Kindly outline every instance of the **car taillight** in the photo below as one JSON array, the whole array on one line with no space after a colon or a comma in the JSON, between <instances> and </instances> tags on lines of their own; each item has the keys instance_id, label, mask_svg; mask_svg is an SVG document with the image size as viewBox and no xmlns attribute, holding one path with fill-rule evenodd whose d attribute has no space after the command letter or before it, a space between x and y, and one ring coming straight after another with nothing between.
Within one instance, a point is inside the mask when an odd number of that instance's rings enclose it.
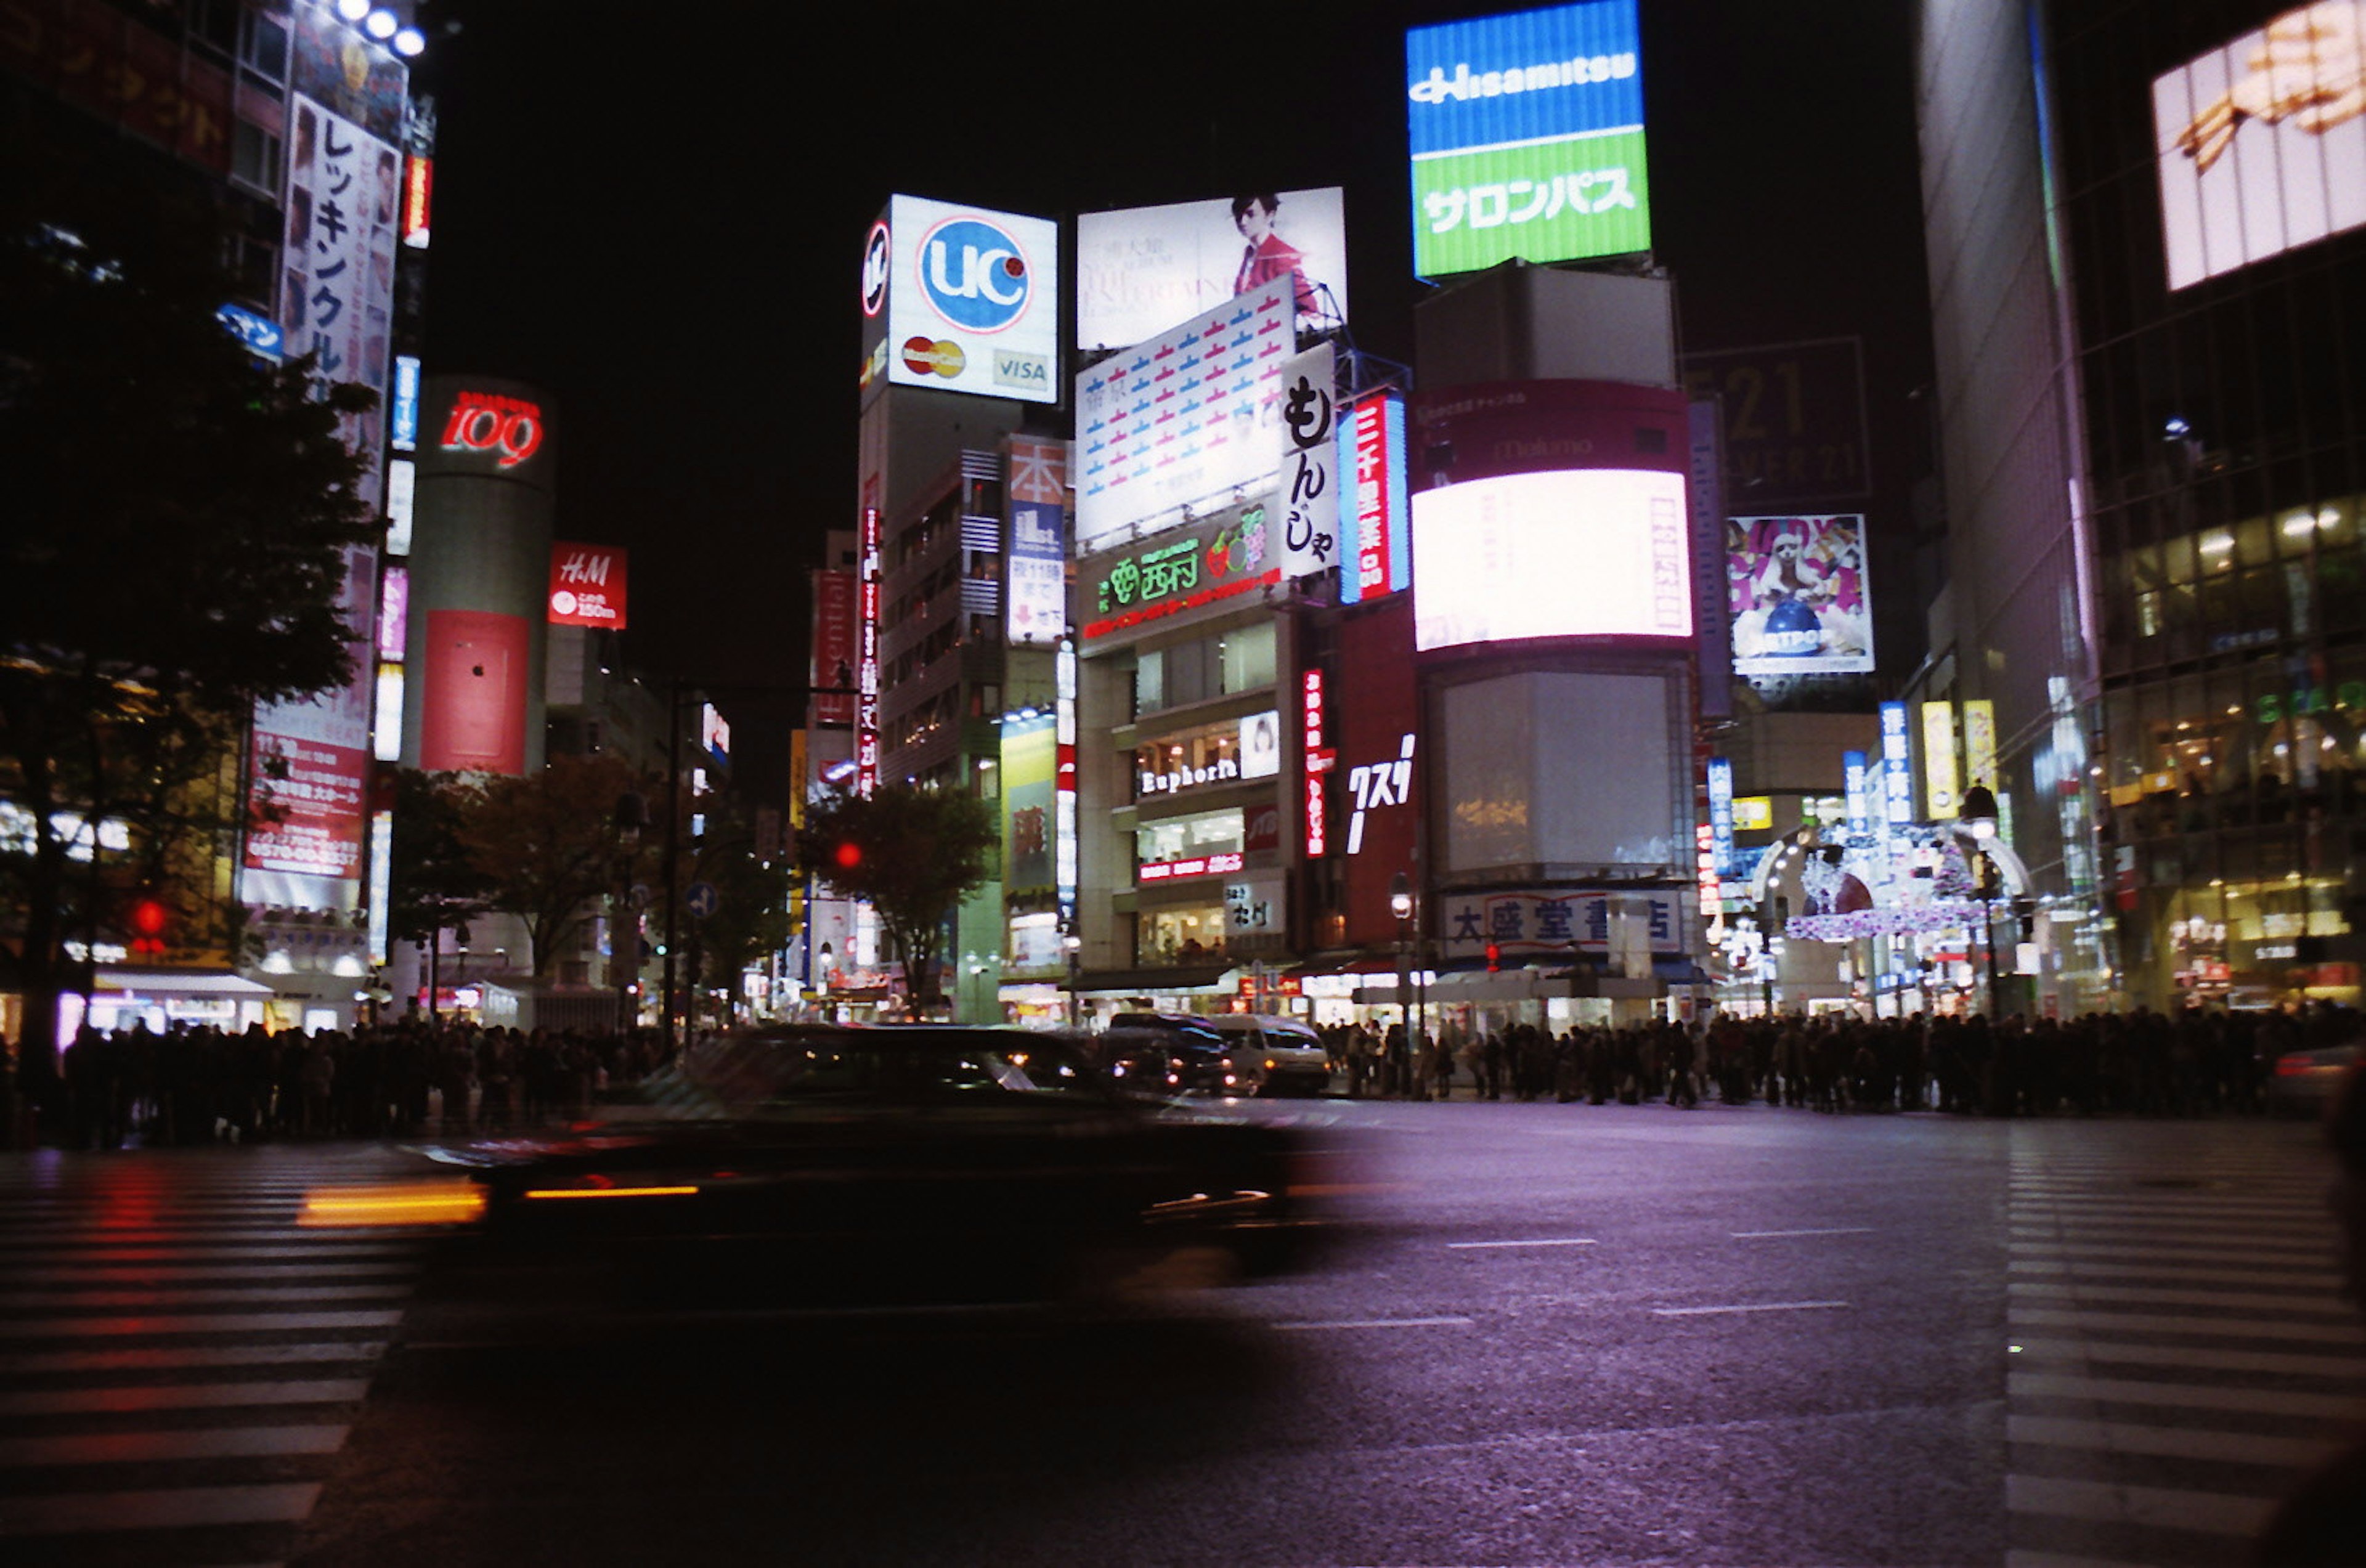
<instances>
[{"instance_id":1,"label":"car taillight","mask_svg":"<svg viewBox=\"0 0 2366 1568\"><path fill-rule=\"evenodd\" d=\"M2320 1065L2305 1057L2288 1055L2277 1060L2273 1070L2276 1077L2299 1076L2316 1069Z\"/></svg>"}]
</instances>

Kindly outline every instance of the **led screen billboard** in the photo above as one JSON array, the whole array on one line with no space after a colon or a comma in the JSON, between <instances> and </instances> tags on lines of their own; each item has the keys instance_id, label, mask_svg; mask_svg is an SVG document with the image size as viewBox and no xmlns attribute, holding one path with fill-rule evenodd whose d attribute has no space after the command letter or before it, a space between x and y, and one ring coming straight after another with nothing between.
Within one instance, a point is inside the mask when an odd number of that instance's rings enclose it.
<instances>
[{"instance_id":1,"label":"led screen billboard","mask_svg":"<svg viewBox=\"0 0 2366 1568\"><path fill-rule=\"evenodd\" d=\"M1328 188L1259 194L1079 215L1076 220L1076 342L1079 347L1120 348L1141 343L1286 272L1293 277L1297 323L1308 331L1342 325L1347 310L1343 190Z\"/></svg>"},{"instance_id":2,"label":"led screen billboard","mask_svg":"<svg viewBox=\"0 0 2366 1568\"><path fill-rule=\"evenodd\" d=\"M1053 221L898 195L892 197L883 242L889 260L884 304L886 375L890 383L1043 403L1058 401L1058 229ZM883 239L876 226L866 250L865 310L873 315L871 263Z\"/></svg>"},{"instance_id":3,"label":"led screen billboard","mask_svg":"<svg viewBox=\"0 0 2366 1568\"><path fill-rule=\"evenodd\" d=\"M1727 527L1727 609L1732 630L1733 668L1738 675L1760 676L1871 671L1875 668L1863 516L1852 515L1731 518Z\"/></svg>"},{"instance_id":4,"label":"led screen billboard","mask_svg":"<svg viewBox=\"0 0 2366 1568\"><path fill-rule=\"evenodd\" d=\"M2169 288L2178 289L2366 223L2366 2L2321 0L2293 9L2154 80L2152 96Z\"/></svg>"},{"instance_id":5,"label":"led screen billboard","mask_svg":"<svg viewBox=\"0 0 2366 1568\"><path fill-rule=\"evenodd\" d=\"M1673 874L1692 858L1690 760L1680 748L1684 716L1673 710L1682 692L1660 675L1531 671L1449 685L1440 693L1445 722L1432 750L1442 769L1444 795L1431 819L1445 826L1441 870L1448 874L1505 874L1548 865L1570 875L1617 872Z\"/></svg>"},{"instance_id":6,"label":"led screen billboard","mask_svg":"<svg viewBox=\"0 0 2366 1568\"><path fill-rule=\"evenodd\" d=\"M1651 246L1637 0L1592 1L1414 28L1406 33L1407 119L1411 161L1414 273L1426 278L1479 270L1513 258L1546 263L1642 251Z\"/></svg>"},{"instance_id":7,"label":"led screen billboard","mask_svg":"<svg viewBox=\"0 0 2366 1568\"><path fill-rule=\"evenodd\" d=\"M1294 350L1288 280L1276 279L1086 371L1077 378L1076 530L1079 541L1088 546L1129 528L1140 536L1182 521L1186 507L1200 508L1270 482L1280 465L1279 407L1283 364Z\"/></svg>"},{"instance_id":8,"label":"led screen billboard","mask_svg":"<svg viewBox=\"0 0 2366 1568\"><path fill-rule=\"evenodd\" d=\"M1412 501L1415 645L1421 649L1538 637L1690 637L1692 620L1684 478L1672 471L1601 468L1502 475L1418 492Z\"/></svg>"}]
</instances>

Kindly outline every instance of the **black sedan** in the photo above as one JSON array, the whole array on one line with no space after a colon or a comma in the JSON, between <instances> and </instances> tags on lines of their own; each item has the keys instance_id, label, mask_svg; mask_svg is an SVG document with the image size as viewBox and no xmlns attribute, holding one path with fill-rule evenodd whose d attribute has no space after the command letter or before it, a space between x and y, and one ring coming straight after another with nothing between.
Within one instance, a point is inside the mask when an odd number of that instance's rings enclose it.
<instances>
[{"instance_id":1,"label":"black sedan","mask_svg":"<svg viewBox=\"0 0 2366 1568\"><path fill-rule=\"evenodd\" d=\"M645 1292L828 1305L1129 1297L1146 1290L1223 1282L1301 1263L1317 1221L1308 1206L1321 1156L1292 1129L1124 1097L1072 1046L1042 1033L975 1028L783 1026L738 1033L699 1046L600 1119L557 1134L442 1146L429 1153L469 1174L483 1200L477 1225L490 1256L556 1258Z\"/></svg>"}]
</instances>

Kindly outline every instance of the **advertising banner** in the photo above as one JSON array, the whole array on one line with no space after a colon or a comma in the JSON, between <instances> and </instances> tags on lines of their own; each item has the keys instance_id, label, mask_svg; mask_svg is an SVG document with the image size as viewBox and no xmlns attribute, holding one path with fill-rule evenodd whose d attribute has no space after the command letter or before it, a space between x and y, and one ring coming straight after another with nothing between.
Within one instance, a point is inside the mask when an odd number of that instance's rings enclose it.
<instances>
[{"instance_id":1,"label":"advertising banner","mask_svg":"<svg viewBox=\"0 0 2366 1568\"><path fill-rule=\"evenodd\" d=\"M1345 856L1343 900L1347 944L1377 947L1394 942L1398 927L1389 906L1391 879L1395 874L1418 875L1416 843L1418 826L1416 742L1420 716L1412 646L1413 605L1400 596L1343 617L1337 630L1337 672L1328 702L1327 734L1332 748L1325 772L1309 773L1309 782L1327 785L1334 827L1327 848Z\"/></svg>"},{"instance_id":2,"label":"advertising banner","mask_svg":"<svg viewBox=\"0 0 2366 1568\"><path fill-rule=\"evenodd\" d=\"M596 626L623 631L627 626L627 553L623 547L555 542L552 548L548 604L550 625Z\"/></svg>"},{"instance_id":3,"label":"advertising banner","mask_svg":"<svg viewBox=\"0 0 2366 1568\"><path fill-rule=\"evenodd\" d=\"M1076 221L1076 343L1080 348L1121 348L1139 344L1279 276L1290 276L1298 328L1320 332L1344 324L1347 308L1343 190L1327 188L1261 194L1078 215Z\"/></svg>"},{"instance_id":4,"label":"advertising banner","mask_svg":"<svg viewBox=\"0 0 2366 1568\"><path fill-rule=\"evenodd\" d=\"M1966 785L1977 785L1994 792L1997 788L1997 735L1994 703L1987 699L1972 699L1963 704L1964 763Z\"/></svg>"},{"instance_id":5,"label":"advertising banner","mask_svg":"<svg viewBox=\"0 0 2366 1568\"><path fill-rule=\"evenodd\" d=\"M1223 888L1228 934L1234 937L1286 931L1287 926L1286 879L1277 874L1246 877L1228 882Z\"/></svg>"},{"instance_id":6,"label":"advertising banner","mask_svg":"<svg viewBox=\"0 0 2366 1568\"><path fill-rule=\"evenodd\" d=\"M375 625L378 585L377 551L366 545L345 548L345 576L337 608L346 628L353 674L342 688L305 701L257 705L254 722L254 758L240 897L247 904L349 910L358 905L367 815L366 793L372 753L371 701L376 684Z\"/></svg>"},{"instance_id":7,"label":"advertising banner","mask_svg":"<svg viewBox=\"0 0 2366 1568\"><path fill-rule=\"evenodd\" d=\"M1501 475L1421 491L1413 497L1414 597L1416 608L1416 646L1422 649L1540 637L1613 637L1689 638L1692 620L1684 478L1677 473L1610 468Z\"/></svg>"},{"instance_id":8,"label":"advertising banner","mask_svg":"<svg viewBox=\"0 0 2366 1568\"><path fill-rule=\"evenodd\" d=\"M890 256L885 340L888 379L894 384L958 391L1039 403L1058 401L1058 227L1053 221L897 195L891 201L884 242ZM870 312L872 282L866 270L864 304Z\"/></svg>"},{"instance_id":9,"label":"advertising banner","mask_svg":"<svg viewBox=\"0 0 2366 1568\"><path fill-rule=\"evenodd\" d=\"M427 647L423 671L421 767L430 772L455 771L519 774L524 773L532 627L524 616L476 611L432 610L426 615Z\"/></svg>"},{"instance_id":10,"label":"advertising banner","mask_svg":"<svg viewBox=\"0 0 2366 1568\"><path fill-rule=\"evenodd\" d=\"M401 163L394 148L308 97L298 96L293 103L284 275L278 319L285 328L290 355L317 355L315 374L320 383L355 382L368 386L380 399L376 409L341 416L340 432L348 446L365 458L366 470L358 491L374 504L381 492L380 472L389 406L390 327Z\"/></svg>"},{"instance_id":11,"label":"advertising banner","mask_svg":"<svg viewBox=\"0 0 2366 1568\"><path fill-rule=\"evenodd\" d=\"M1732 626L1733 670L1744 677L1870 671L1875 668L1863 516L1746 517L1731 519L1727 531L1727 615Z\"/></svg>"},{"instance_id":12,"label":"advertising banner","mask_svg":"<svg viewBox=\"0 0 2366 1568\"><path fill-rule=\"evenodd\" d=\"M2152 96L2168 285L2176 290L2366 223L2366 4L2357 0L2319 0L2284 11L2266 24L2155 79Z\"/></svg>"},{"instance_id":13,"label":"advertising banner","mask_svg":"<svg viewBox=\"0 0 2366 1568\"><path fill-rule=\"evenodd\" d=\"M1955 818L1960 806L1960 775L1953 704L1945 701L1925 701L1921 705L1921 721L1926 815L1933 822Z\"/></svg>"},{"instance_id":14,"label":"advertising banner","mask_svg":"<svg viewBox=\"0 0 2366 1568\"><path fill-rule=\"evenodd\" d=\"M1880 817L1884 828L1904 826L1914 821L1909 712L1905 703L1898 701L1882 702L1879 710L1881 741L1880 773Z\"/></svg>"},{"instance_id":15,"label":"advertising banner","mask_svg":"<svg viewBox=\"0 0 2366 1568\"><path fill-rule=\"evenodd\" d=\"M230 172L234 114L231 76L160 31L101 0L50 0L46 5L17 0L0 8L0 71L29 79L84 110L168 150L176 156L220 175Z\"/></svg>"},{"instance_id":16,"label":"advertising banner","mask_svg":"<svg viewBox=\"0 0 2366 1568\"><path fill-rule=\"evenodd\" d=\"M851 727L855 717L855 661L858 650L857 587L854 573L817 569L810 573L813 618L808 681L814 691L809 709L813 725Z\"/></svg>"},{"instance_id":17,"label":"advertising banner","mask_svg":"<svg viewBox=\"0 0 2366 1568\"><path fill-rule=\"evenodd\" d=\"M1284 362L1280 429L1282 568L1285 577L1295 578L1329 570L1339 559L1337 419L1335 405L1335 352L1327 341Z\"/></svg>"},{"instance_id":18,"label":"advertising banner","mask_svg":"<svg viewBox=\"0 0 2366 1568\"><path fill-rule=\"evenodd\" d=\"M1130 528L1137 537L1180 520L1185 508L1210 506L1241 490L1264 488L1276 473L1283 364L1294 348L1288 279L1276 279L1133 349L1107 359L1077 378L1076 534L1085 545Z\"/></svg>"},{"instance_id":19,"label":"advertising banner","mask_svg":"<svg viewBox=\"0 0 2366 1568\"><path fill-rule=\"evenodd\" d=\"M1347 604L1397 592L1411 584L1411 558L1405 434L1405 402L1402 394L1392 389L1361 399L1340 426L1339 470L1349 496L1341 508L1341 602Z\"/></svg>"},{"instance_id":20,"label":"advertising banner","mask_svg":"<svg viewBox=\"0 0 2366 1568\"><path fill-rule=\"evenodd\" d=\"M1684 355L1681 364L1684 394L1695 400L1716 399L1722 408L1724 469L1728 486L1764 510L1861 497L1870 493L1869 448L1861 341L1853 336Z\"/></svg>"},{"instance_id":21,"label":"advertising banner","mask_svg":"<svg viewBox=\"0 0 2366 1568\"><path fill-rule=\"evenodd\" d=\"M1066 630L1066 578L1065 443L1015 435L1009 441L1008 526L1007 555L1006 636L1013 645L1055 645Z\"/></svg>"},{"instance_id":22,"label":"advertising banner","mask_svg":"<svg viewBox=\"0 0 2366 1568\"><path fill-rule=\"evenodd\" d=\"M357 24L344 22L331 5L304 5L295 6L288 73L291 88L384 141L399 141L402 134L407 86L407 66L389 47L369 38Z\"/></svg>"},{"instance_id":23,"label":"advertising banner","mask_svg":"<svg viewBox=\"0 0 2366 1568\"><path fill-rule=\"evenodd\" d=\"M1078 568L1082 638L1102 638L1208 607L1281 580L1268 507L1255 504L1227 510L1215 517L1139 546L1089 558Z\"/></svg>"},{"instance_id":24,"label":"advertising banner","mask_svg":"<svg viewBox=\"0 0 2366 1568\"><path fill-rule=\"evenodd\" d=\"M1000 759L1004 824L1004 889L1007 897L1050 896L1055 889L1054 824L1055 810L1056 726L1053 715L1044 714L1034 719L1005 721L1002 731Z\"/></svg>"},{"instance_id":25,"label":"advertising banner","mask_svg":"<svg viewBox=\"0 0 2366 1568\"><path fill-rule=\"evenodd\" d=\"M1698 672L1698 705L1702 717L1722 718L1731 716L1733 675L1729 615L1723 581L1725 516L1719 453L1721 443L1719 405L1713 400L1696 400L1688 404L1687 490Z\"/></svg>"},{"instance_id":26,"label":"advertising banner","mask_svg":"<svg viewBox=\"0 0 2366 1568\"><path fill-rule=\"evenodd\" d=\"M1414 273L1426 278L1478 270L1517 257L1539 264L1647 250L1651 243L1637 0L1591 1L1409 29L1406 35L1407 119L1411 161Z\"/></svg>"},{"instance_id":27,"label":"advertising banner","mask_svg":"<svg viewBox=\"0 0 2366 1568\"><path fill-rule=\"evenodd\" d=\"M1684 952L1681 896L1673 889L1635 894L1589 890L1559 891L1522 890L1480 894L1448 894L1441 897L1436 932L1448 957L1475 957L1491 942L1506 953L1570 954L1573 946L1591 954L1608 952L1613 902L1624 899L1643 911L1651 953L1672 954Z\"/></svg>"},{"instance_id":28,"label":"advertising banner","mask_svg":"<svg viewBox=\"0 0 2366 1568\"><path fill-rule=\"evenodd\" d=\"M1716 867L1720 876L1730 867L1733 858L1736 826L1732 765L1730 759L1719 756L1709 759L1707 770L1707 786L1710 830Z\"/></svg>"}]
</instances>

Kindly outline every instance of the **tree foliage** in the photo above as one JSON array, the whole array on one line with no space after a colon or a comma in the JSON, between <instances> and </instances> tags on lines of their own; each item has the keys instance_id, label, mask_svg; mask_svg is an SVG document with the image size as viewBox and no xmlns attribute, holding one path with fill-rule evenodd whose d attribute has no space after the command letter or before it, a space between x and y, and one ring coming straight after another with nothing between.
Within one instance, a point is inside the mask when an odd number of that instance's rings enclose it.
<instances>
[{"instance_id":1,"label":"tree foliage","mask_svg":"<svg viewBox=\"0 0 2366 1568\"><path fill-rule=\"evenodd\" d=\"M468 852L463 825L479 791L463 774L403 769L396 774L389 883L388 929L391 942L415 943L434 942L444 930L461 925L489 908L494 886Z\"/></svg>"},{"instance_id":2,"label":"tree foliage","mask_svg":"<svg viewBox=\"0 0 2366 1568\"><path fill-rule=\"evenodd\" d=\"M527 926L535 976L544 977L567 939L596 911L596 903L638 874L648 847L629 840L619 825L619 802L643 788L630 766L614 756L558 756L538 774L483 778L462 806L457 835L470 863L489 884L488 907L518 916Z\"/></svg>"},{"instance_id":3,"label":"tree foliage","mask_svg":"<svg viewBox=\"0 0 2366 1568\"><path fill-rule=\"evenodd\" d=\"M906 976L907 1001L916 1015L935 1002L946 921L963 897L986 882L1000 833L996 815L989 805L957 791L882 784L870 797L836 793L807 807L806 825L797 838L803 865L839 895L868 903Z\"/></svg>"},{"instance_id":4,"label":"tree foliage","mask_svg":"<svg viewBox=\"0 0 2366 1568\"><path fill-rule=\"evenodd\" d=\"M256 705L330 690L348 678L347 631L337 612L345 547L368 537L374 513L357 493L364 468L340 438L339 419L374 406L367 389L343 385L316 399L309 361L271 367L255 361L215 318L234 289L219 264L222 235L207 214L121 188L25 139L0 164L0 468L8 487L0 513L0 792L25 813L6 888L27 1004L26 1049L37 1066L51 1060L55 995L74 978L62 944L98 927L105 854L77 868L69 837L76 821L125 823L137 858L164 865L206 780L216 777Z\"/></svg>"}]
</instances>

